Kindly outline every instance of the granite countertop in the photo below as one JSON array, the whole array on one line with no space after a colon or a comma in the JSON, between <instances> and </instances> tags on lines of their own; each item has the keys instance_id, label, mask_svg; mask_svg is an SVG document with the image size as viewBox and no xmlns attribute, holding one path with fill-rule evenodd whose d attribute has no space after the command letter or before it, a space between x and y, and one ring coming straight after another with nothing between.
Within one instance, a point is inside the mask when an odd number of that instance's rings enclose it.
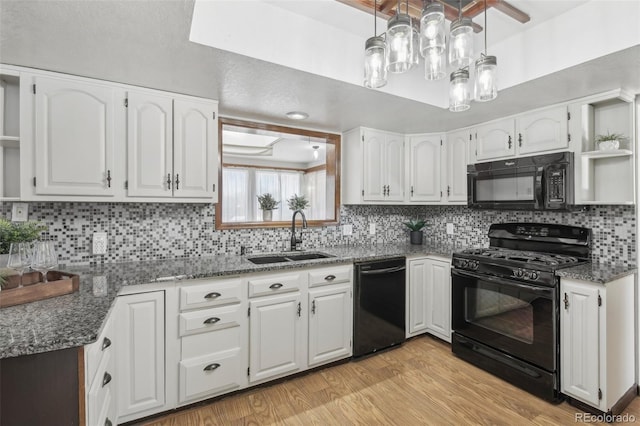
<instances>
[{"instance_id":1,"label":"granite countertop","mask_svg":"<svg viewBox=\"0 0 640 426\"><path fill-rule=\"evenodd\" d=\"M562 277L582 280L601 284L605 284L628 275L638 272L635 266L627 266L613 265L594 262L589 262L572 267L561 269L555 273L562 278Z\"/></svg>"},{"instance_id":2,"label":"granite countertop","mask_svg":"<svg viewBox=\"0 0 640 426\"><path fill-rule=\"evenodd\" d=\"M126 286L150 284L175 278L181 280L247 273L270 271L381 259L396 256L436 255L450 257L453 252L461 250L460 246L432 244L420 245L398 244L365 245L310 249L306 251L318 251L336 256L331 258L273 264L256 265L248 261L246 257L259 256L268 253L257 253L244 256L228 255L140 262L117 263L94 266L72 266L59 268L80 275L79 292L51 299L0 309L0 359L82 346L95 341L118 293Z\"/></svg>"}]
</instances>

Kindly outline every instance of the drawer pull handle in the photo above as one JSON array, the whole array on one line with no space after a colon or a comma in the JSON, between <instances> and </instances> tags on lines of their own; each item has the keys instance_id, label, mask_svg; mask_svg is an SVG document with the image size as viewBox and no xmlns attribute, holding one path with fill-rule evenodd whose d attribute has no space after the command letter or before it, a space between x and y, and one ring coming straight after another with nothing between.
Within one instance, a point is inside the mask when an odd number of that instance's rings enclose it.
<instances>
[{"instance_id":1,"label":"drawer pull handle","mask_svg":"<svg viewBox=\"0 0 640 426\"><path fill-rule=\"evenodd\" d=\"M107 337L106 336L103 340L102 346L101 349L103 351L109 347L110 347L112 343L110 339Z\"/></svg>"},{"instance_id":2,"label":"drawer pull handle","mask_svg":"<svg viewBox=\"0 0 640 426\"><path fill-rule=\"evenodd\" d=\"M215 324L220 321L220 318L216 317L212 317L210 318L206 318L208 319L204 320L203 324Z\"/></svg>"},{"instance_id":3,"label":"drawer pull handle","mask_svg":"<svg viewBox=\"0 0 640 426\"><path fill-rule=\"evenodd\" d=\"M283 288L283 284L279 283L275 283L269 286L269 288L273 290L276 290L281 288L282 286Z\"/></svg>"},{"instance_id":4,"label":"drawer pull handle","mask_svg":"<svg viewBox=\"0 0 640 426\"><path fill-rule=\"evenodd\" d=\"M112 376L107 372L106 371L103 377L102 386L103 387L107 385L107 384L111 382L112 378Z\"/></svg>"},{"instance_id":5,"label":"drawer pull handle","mask_svg":"<svg viewBox=\"0 0 640 426\"><path fill-rule=\"evenodd\" d=\"M335 275L329 275L324 278L327 281L334 281L332 280L336 279L336 276Z\"/></svg>"},{"instance_id":6,"label":"drawer pull handle","mask_svg":"<svg viewBox=\"0 0 640 426\"><path fill-rule=\"evenodd\" d=\"M105 423L104 425L107 426L111 426L113 425L111 420L108 418L106 418Z\"/></svg>"},{"instance_id":7,"label":"drawer pull handle","mask_svg":"<svg viewBox=\"0 0 640 426\"><path fill-rule=\"evenodd\" d=\"M203 297L206 299L213 299L217 298L221 296L221 294L216 292L211 292L213 293L209 293Z\"/></svg>"},{"instance_id":8,"label":"drawer pull handle","mask_svg":"<svg viewBox=\"0 0 640 426\"><path fill-rule=\"evenodd\" d=\"M213 363L204 367L203 371L213 371L220 367L221 365L218 363Z\"/></svg>"}]
</instances>

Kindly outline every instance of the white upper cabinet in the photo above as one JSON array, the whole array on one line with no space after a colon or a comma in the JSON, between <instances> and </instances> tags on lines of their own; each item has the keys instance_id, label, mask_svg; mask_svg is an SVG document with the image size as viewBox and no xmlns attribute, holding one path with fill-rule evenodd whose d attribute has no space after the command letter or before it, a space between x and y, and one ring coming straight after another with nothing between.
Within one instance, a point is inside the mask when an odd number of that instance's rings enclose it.
<instances>
[{"instance_id":1,"label":"white upper cabinet","mask_svg":"<svg viewBox=\"0 0 640 426\"><path fill-rule=\"evenodd\" d=\"M174 103L174 169L176 185L175 194L181 197L200 197L217 199L215 180L217 176L217 128L216 105L210 102L191 101L176 99Z\"/></svg>"},{"instance_id":2,"label":"white upper cabinet","mask_svg":"<svg viewBox=\"0 0 640 426\"><path fill-rule=\"evenodd\" d=\"M404 197L404 139L402 135L366 129L363 133L363 156L364 162L363 169L363 201L403 201Z\"/></svg>"},{"instance_id":3,"label":"white upper cabinet","mask_svg":"<svg viewBox=\"0 0 640 426\"><path fill-rule=\"evenodd\" d=\"M446 155L445 181L443 187L444 200L448 202L467 202L467 154L469 149L470 131L466 130L447 134L444 146L444 151Z\"/></svg>"},{"instance_id":4,"label":"white upper cabinet","mask_svg":"<svg viewBox=\"0 0 640 426\"><path fill-rule=\"evenodd\" d=\"M517 149L519 154L528 154L561 149L567 149L569 145L568 134L567 111L566 106L563 106L525 114L517 118L516 122L517 134Z\"/></svg>"},{"instance_id":5,"label":"white upper cabinet","mask_svg":"<svg viewBox=\"0 0 640 426\"><path fill-rule=\"evenodd\" d=\"M145 93L129 92L128 97L127 127L128 143L128 196L157 197L171 197L174 182L173 171L173 128L172 97Z\"/></svg>"},{"instance_id":6,"label":"white upper cabinet","mask_svg":"<svg viewBox=\"0 0 640 426\"><path fill-rule=\"evenodd\" d=\"M476 158L478 161L508 157L515 155L514 126L514 121L511 117L510 119L496 121L476 127Z\"/></svg>"},{"instance_id":7,"label":"white upper cabinet","mask_svg":"<svg viewBox=\"0 0 640 426\"><path fill-rule=\"evenodd\" d=\"M409 150L408 154L409 174L409 201L440 201L441 197L441 155L442 139L441 135L435 134L428 135L414 135L409 137Z\"/></svg>"},{"instance_id":8,"label":"white upper cabinet","mask_svg":"<svg viewBox=\"0 0 640 426\"><path fill-rule=\"evenodd\" d=\"M35 104L34 114L35 194L58 195L73 195L110 197L114 195L116 185L122 185L123 181L122 176L116 176L114 168L114 139L115 89L107 85L89 83L70 79L42 77L38 76L34 78Z\"/></svg>"}]
</instances>

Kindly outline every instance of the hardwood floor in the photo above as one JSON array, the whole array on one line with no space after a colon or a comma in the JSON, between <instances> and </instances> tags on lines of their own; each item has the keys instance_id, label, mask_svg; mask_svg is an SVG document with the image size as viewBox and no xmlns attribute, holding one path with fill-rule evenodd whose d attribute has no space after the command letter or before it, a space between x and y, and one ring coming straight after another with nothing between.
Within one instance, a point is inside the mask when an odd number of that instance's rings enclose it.
<instances>
[{"instance_id":1,"label":"hardwood floor","mask_svg":"<svg viewBox=\"0 0 640 426\"><path fill-rule=\"evenodd\" d=\"M149 425L185 426L190 425L256 425L279 424L304 425L431 425L489 424L502 425L560 425L576 423L575 415L581 411L565 403L554 405L537 398L453 356L449 345L429 336L421 336L407 342L398 348L368 358L331 367L273 385L251 390L204 405L181 411L143 423ZM625 411L640 421L640 398L636 398Z\"/></svg>"}]
</instances>

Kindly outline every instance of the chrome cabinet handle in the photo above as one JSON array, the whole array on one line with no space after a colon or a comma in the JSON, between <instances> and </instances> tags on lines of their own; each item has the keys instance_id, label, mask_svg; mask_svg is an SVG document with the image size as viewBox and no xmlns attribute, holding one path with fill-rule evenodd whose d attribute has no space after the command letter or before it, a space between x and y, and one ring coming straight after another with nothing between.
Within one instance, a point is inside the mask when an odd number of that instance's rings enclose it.
<instances>
[{"instance_id":1,"label":"chrome cabinet handle","mask_svg":"<svg viewBox=\"0 0 640 426\"><path fill-rule=\"evenodd\" d=\"M522 147L522 134L520 133L519 132L518 137L519 147Z\"/></svg>"},{"instance_id":2,"label":"chrome cabinet handle","mask_svg":"<svg viewBox=\"0 0 640 426\"><path fill-rule=\"evenodd\" d=\"M176 188L174 189L179 190L179 185L180 181L179 178L179 174L176 174L176 182L175 180Z\"/></svg>"},{"instance_id":3,"label":"chrome cabinet handle","mask_svg":"<svg viewBox=\"0 0 640 426\"><path fill-rule=\"evenodd\" d=\"M336 276L335 275L329 275L324 278L327 281L334 281L332 280L336 279Z\"/></svg>"},{"instance_id":4,"label":"chrome cabinet handle","mask_svg":"<svg viewBox=\"0 0 640 426\"><path fill-rule=\"evenodd\" d=\"M282 286L283 288L283 284L279 283L275 283L269 286L269 288L273 290L276 290L281 288Z\"/></svg>"},{"instance_id":5,"label":"chrome cabinet handle","mask_svg":"<svg viewBox=\"0 0 640 426\"><path fill-rule=\"evenodd\" d=\"M450 196L450 187L448 184L447 189L447 196Z\"/></svg>"},{"instance_id":6,"label":"chrome cabinet handle","mask_svg":"<svg viewBox=\"0 0 640 426\"><path fill-rule=\"evenodd\" d=\"M107 385L107 384L111 382L112 378L112 376L107 372L106 371L103 377L102 386L103 387Z\"/></svg>"},{"instance_id":7,"label":"chrome cabinet handle","mask_svg":"<svg viewBox=\"0 0 640 426\"><path fill-rule=\"evenodd\" d=\"M512 139L511 135L509 135L508 140L508 148L511 149L512 145Z\"/></svg>"},{"instance_id":8,"label":"chrome cabinet handle","mask_svg":"<svg viewBox=\"0 0 640 426\"><path fill-rule=\"evenodd\" d=\"M107 174L106 181L107 179L108 188L112 187L111 186L111 182L112 178L111 177L110 170L107 170Z\"/></svg>"},{"instance_id":9,"label":"chrome cabinet handle","mask_svg":"<svg viewBox=\"0 0 640 426\"><path fill-rule=\"evenodd\" d=\"M213 293L209 293L203 297L206 299L213 299L217 298L221 296L221 294L216 292L211 292Z\"/></svg>"},{"instance_id":10,"label":"chrome cabinet handle","mask_svg":"<svg viewBox=\"0 0 640 426\"><path fill-rule=\"evenodd\" d=\"M412 197L414 194L414 188L415 187L411 186L411 190L410 191Z\"/></svg>"},{"instance_id":11,"label":"chrome cabinet handle","mask_svg":"<svg viewBox=\"0 0 640 426\"><path fill-rule=\"evenodd\" d=\"M213 363L208 365L203 368L203 371L213 371L220 367L221 365L218 363Z\"/></svg>"},{"instance_id":12,"label":"chrome cabinet handle","mask_svg":"<svg viewBox=\"0 0 640 426\"><path fill-rule=\"evenodd\" d=\"M298 317L301 317L301 302L299 302L297 308L297 313Z\"/></svg>"},{"instance_id":13,"label":"chrome cabinet handle","mask_svg":"<svg viewBox=\"0 0 640 426\"><path fill-rule=\"evenodd\" d=\"M567 293L564 293L564 300L563 298L564 306L565 310L567 310L569 306L569 302Z\"/></svg>"},{"instance_id":14,"label":"chrome cabinet handle","mask_svg":"<svg viewBox=\"0 0 640 426\"><path fill-rule=\"evenodd\" d=\"M212 325L210 324L215 324L220 321L220 318L216 317L210 317L212 318L208 318L202 322L204 323L202 324Z\"/></svg>"},{"instance_id":15,"label":"chrome cabinet handle","mask_svg":"<svg viewBox=\"0 0 640 426\"><path fill-rule=\"evenodd\" d=\"M110 419L108 418L106 418L105 423L104 425L107 426L112 426L112 423Z\"/></svg>"},{"instance_id":16,"label":"chrome cabinet handle","mask_svg":"<svg viewBox=\"0 0 640 426\"><path fill-rule=\"evenodd\" d=\"M316 307L315 298L312 302L312 308L311 310L312 314L315 314L316 311Z\"/></svg>"},{"instance_id":17,"label":"chrome cabinet handle","mask_svg":"<svg viewBox=\"0 0 640 426\"><path fill-rule=\"evenodd\" d=\"M105 337L102 344L101 349L103 351L109 347L110 347L112 343L110 339L107 337Z\"/></svg>"},{"instance_id":18,"label":"chrome cabinet handle","mask_svg":"<svg viewBox=\"0 0 640 426\"><path fill-rule=\"evenodd\" d=\"M166 181L168 189L171 189L171 174L168 174L167 177L167 181Z\"/></svg>"}]
</instances>

